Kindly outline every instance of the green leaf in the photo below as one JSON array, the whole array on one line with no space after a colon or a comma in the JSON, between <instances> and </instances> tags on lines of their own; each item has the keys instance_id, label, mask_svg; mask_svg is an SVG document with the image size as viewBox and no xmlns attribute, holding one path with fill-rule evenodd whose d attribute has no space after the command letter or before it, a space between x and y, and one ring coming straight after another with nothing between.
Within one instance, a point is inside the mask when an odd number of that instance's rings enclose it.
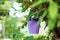
<instances>
[{"instance_id":1,"label":"green leaf","mask_svg":"<svg viewBox=\"0 0 60 40\"><path fill-rule=\"evenodd\" d=\"M56 20L50 20L49 18L48 25L49 30L52 30L55 26Z\"/></svg>"},{"instance_id":2,"label":"green leaf","mask_svg":"<svg viewBox=\"0 0 60 40\"><path fill-rule=\"evenodd\" d=\"M39 0L37 1L29 7L31 8L31 9L39 5L44 2L49 1L50 0Z\"/></svg>"},{"instance_id":3,"label":"green leaf","mask_svg":"<svg viewBox=\"0 0 60 40\"><path fill-rule=\"evenodd\" d=\"M23 38L24 34L20 33L21 34L16 34L16 35L14 39L15 40L19 40L19 39Z\"/></svg>"},{"instance_id":4,"label":"green leaf","mask_svg":"<svg viewBox=\"0 0 60 40\"><path fill-rule=\"evenodd\" d=\"M49 30L52 30L54 27L57 19L58 11L58 7L57 3L51 1L50 3L49 10L49 15L48 13L49 19L48 24Z\"/></svg>"},{"instance_id":5,"label":"green leaf","mask_svg":"<svg viewBox=\"0 0 60 40\"><path fill-rule=\"evenodd\" d=\"M21 20L20 23L24 24L25 22L26 24L26 20Z\"/></svg>"},{"instance_id":6,"label":"green leaf","mask_svg":"<svg viewBox=\"0 0 60 40\"><path fill-rule=\"evenodd\" d=\"M31 37L26 37L25 40L34 40L33 36L29 36Z\"/></svg>"},{"instance_id":7,"label":"green leaf","mask_svg":"<svg viewBox=\"0 0 60 40\"><path fill-rule=\"evenodd\" d=\"M10 2L8 1L4 1L6 2L2 5L0 5L0 9L7 10L9 10L11 6Z\"/></svg>"},{"instance_id":8,"label":"green leaf","mask_svg":"<svg viewBox=\"0 0 60 40\"><path fill-rule=\"evenodd\" d=\"M25 12L28 8L26 5L22 10L22 12Z\"/></svg>"},{"instance_id":9,"label":"green leaf","mask_svg":"<svg viewBox=\"0 0 60 40\"><path fill-rule=\"evenodd\" d=\"M22 0L16 0L16 2L21 3L24 1Z\"/></svg>"},{"instance_id":10,"label":"green leaf","mask_svg":"<svg viewBox=\"0 0 60 40\"><path fill-rule=\"evenodd\" d=\"M50 19L54 19L57 18L58 11L58 7L57 3L53 2L50 2L49 11L49 17Z\"/></svg>"},{"instance_id":11,"label":"green leaf","mask_svg":"<svg viewBox=\"0 0 60 40\"><path fill-rule=\"evenodd\" d=\"M36 2L29 7L32 8L33 8L37 6L43 2L40 0Z\"/></svg>"},{"instance_id":12,"label":"green leaf","mask_svg":"<svg viewBox=\"0 0 60 40\"><path fill-rule=\"evenodd\" d=\"M47 17L47 11L46 9L40 19L40 21L41 23L46 15Z\"/></svg>"},{"instance_id":13,"label":"green leaf","mask_svg":"<svg viewBox=\"0 0 60 40\"><path fill-rule=\"evenodd\" d=\"M60 27L60 20L58 21L57 22L57 27Z\"/></svg>"},{"instance_id":14,"label":"green leaf","mask_svg":"<svg viewBox=\"0 0 60 40\"><path fill-rule=\"evenodd\" d=\"M5 3L4 2L4 1L0 1L0 5Z\"/></svg>"},{"instance_id":15,"label":"green leaf","mask_svg":"<svg viewBox=\"0 0 60 40\"><path fill-rule=\"evenodd\" d=\"M29 0L24 0L24 1L28 2L32 2Z\"/></svg>"}]
</instances>

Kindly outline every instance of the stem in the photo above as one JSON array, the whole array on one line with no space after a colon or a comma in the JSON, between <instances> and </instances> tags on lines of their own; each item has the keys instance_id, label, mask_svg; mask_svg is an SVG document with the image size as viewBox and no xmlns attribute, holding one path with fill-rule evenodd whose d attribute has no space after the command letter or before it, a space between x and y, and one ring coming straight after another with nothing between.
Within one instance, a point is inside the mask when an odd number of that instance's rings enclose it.
<instances>
[{"instance_id":1,"label":"stem","mask_svg":"<svg viewBox=\"0 0 60 40\"><path fill-rule=\"evenodd\" d=\"M43 2L40 0L34 3L34 4L29 7L30 9L31 7L31 9L35 7L41 3Z\"/></svg>"},{"instance_id":2,"label":"stem","mask_svg":"<svg viewBox=\"0 0 60 40\"><path fill-rule=\"evenodd\" d=\"M5 17L2 17L2 39L4 40L5 36Z\"/></svg>"},{"instance_id":3,"label":"stem","mask_svg":"<svg viewBox=\"0 0 60 40\"><path fill-rule=\"evenodd\" d=\"M2 39L6 38L5 37L5 28L3 23L2 25Z\"/></svg>"}]
</instances>

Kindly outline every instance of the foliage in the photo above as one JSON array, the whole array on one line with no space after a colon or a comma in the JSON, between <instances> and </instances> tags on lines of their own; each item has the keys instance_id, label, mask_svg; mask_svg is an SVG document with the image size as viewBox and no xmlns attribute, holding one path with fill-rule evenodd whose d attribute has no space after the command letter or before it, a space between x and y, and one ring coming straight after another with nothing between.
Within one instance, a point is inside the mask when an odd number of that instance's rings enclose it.
<instances>
[{"instance_id":1,"label":"foliage","mask_svg":"<svg viewBox=\"0 0 60 40\"><path fill-rule=\"evenodd\" d=\"M13 17L7 17L5 22L5 26L6 32L7 37L10 37L16 34L16 33L20 33L20 29L17 25L17 23L18 19Z\"/></svg>"},{"instance_id":2,"label":"foliage","mask_svg":"<svg viewBox=\"0 0 60 40\"><path fill-rule=\"evenodd\" d=\"M58 17L59 13L58 13L59 10L58 10L59 8L58 6L60 6L58 5L58 1L60 2L59 0L33 0L28 2L27 0L22 2L23 5L24 5L24 6L22 7L24 10L23 12L29 8L30 8L30 12L27 18L27 20L29 20L29 18L32 18L32 15L34 18L38 18L39 17L40 18L39 20L41 24L42 21L46 21L47 25L49 29L49 31L52 31L55 27L59 27L54 25L59 25L60 28L60 25L59 24L60 24L60 22L58 22L58 19L59 19L59 21L60 21L59 17ZM55 9L53 10L53 8ZM57 24L56 24L57 21ZM32 2L30 3L30 2ZM47 2L49 2L47 3ZM25 8L24 7L25 6ZM39 15L39 14L41 14ZM48 18L46 19L46 18ZM24 2L24 3L23 3ZM24 4L25 4L25 5ZM37 16L38 15L38 16ZM47 20L47 21L46 20Z\"/></svg>"},{"instance_id":3,"label":"foliage","mask_svg":"<svg viewBox=\"0 0 60 40\"><path fill-rule=\"evenodd\" d=\"M54 27L55 26L58 17L58 7L59 5L57 5L57 2L54 2L53 0L45 0L45 1L44 0L36 0L36 1L32 0L32 2L31 1L28 2L27 0L22 2L22 3L24 2L25 5L24 6L26 6L25 9L30 8L31 11L30 12L28 16L28 18L32 17L34 15L35 16L34 18L37 16L38 17L37 15L39 15L40 14L40 17L41 19L40 20L42 20L40 22L44 20L44 18L48 18L49 20L48 20L48 27L49 27L49 30L52 30ZM42 5L44 3L46 2L46 5L44 6L44 5ZM43 11L42 15L41 15L41 11ZM40 8L41 7L41 4L43 8ZM31 2L32 4L28 3ZM39 11L38 8L40 8ZM45 11L48 11L45 13ZM54 7L54 10L53 10ZM43 10L40 10L43 9ZM47 3L47 2L49 2ZM36 13L36 12L38 12ZM36 14L36 16L35 15ZM32 3L33 2L33 3ZM27 8L26 8L27 7ZM24 9L24 8L23 8ZM24 10L25 11L25 10ZM35 13L35 14L34 13ZM48 15L47 14L48 14ZM30 16L31 15L31 16ZM47 17L46 17L47 16Z\"/></svg>"},{"instance_id":4,"label":"foliage","mask_svg":"<svg viewBox=\"0 0 60 40\"><path fill-rule=\"evenodd\" d=\"M41 23L42 21L46 21L47 25L49 29L49 31L53 30L56 26L55 25L57 25L57 27L60 27L60 14L58 13L59 10L58 10L59 8L58 2L60 2L59 0L33 0L31 1L31 0L15 0L16 2L18 2L18 3L22 3L22 10L20 11L25 12L28 9L30 8L30 12L29 15L28 14L25 21L23 20L21 21L25 25L26 24L26 26L29 19L33 17L33 18L39 18L39 20L38 20ZM12 37L15 35L15 39L14 40L18 40L20 37L19 36L20 36L20 28L19 27L17 27L17 21L16 18L13 18L13 17L7 17L6 22L5 22L5 27L6 27L6 35L7 35L7 37L10 37L11 38L11 35L12 35ZM9 12L9 9L11 7L10 0L4 0L4 1L0 1L0 12ZM41 40L48 40L48 39L45 39L45 37L42 36L41 38ZM29 37L27 37L28 38L28 40L34 40L33 37L32 38L31 37L29 38ZM59 19L58 21L57 19ZM56 22L58 23L56 24ZM18 37L17 39L16 37ZM12 30L12 29L14 29ZM9 30L7 31L7 30ZM17 35L17 34L19 34ZM12 0L11 1L12 1ZM46 21L47 20L47 21ZM27 21L27 22L26 21ZM31 38L31 39L30 39ZM52 40L52 39L51 40Z\"/></svg>"}]
</instances>

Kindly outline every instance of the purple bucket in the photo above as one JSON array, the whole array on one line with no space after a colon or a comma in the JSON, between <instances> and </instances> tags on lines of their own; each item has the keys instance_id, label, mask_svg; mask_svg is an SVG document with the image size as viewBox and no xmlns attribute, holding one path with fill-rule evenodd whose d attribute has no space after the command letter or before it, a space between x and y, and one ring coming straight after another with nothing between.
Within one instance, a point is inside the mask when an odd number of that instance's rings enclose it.
<instances>
[{"instance_id":1,"label":"purple bucket","mask_svg":"<svg viewBox=\"0 0 60 40\"><path fill-rule=\"evenodd\" d=\"M39 26L41 25L37 25L37 21L28 21L28 25L29 33L32 34L38 34L39 32Z\"/></svg>"}]
</instances>

